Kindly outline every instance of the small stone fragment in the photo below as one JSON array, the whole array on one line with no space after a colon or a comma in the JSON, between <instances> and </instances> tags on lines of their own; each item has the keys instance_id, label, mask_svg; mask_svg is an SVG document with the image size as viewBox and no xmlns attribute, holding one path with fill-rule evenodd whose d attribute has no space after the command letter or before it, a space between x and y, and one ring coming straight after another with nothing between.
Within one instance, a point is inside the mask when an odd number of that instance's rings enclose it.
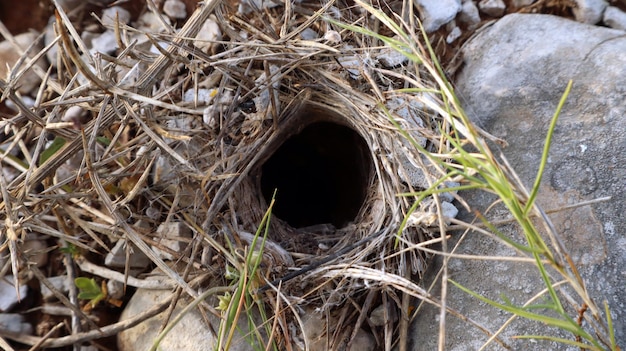
<instances>
[{"instance_id":1,"label":"small stone fragment","mask_svg":"<svg viewBox=\"0 0 626 351\"><path fill-rule=\"evenodd\" d=\"M124 283L116 280L108 280L107 283L107 290L108 296L114 299L120 299L125 296Z\"/></svg>"},{"instance_id":2,"label":"small stone fragment","mask_svg":"<svg viewBox=\"0 0 626 351\"><path fill-rule=\"evenodd\" d=\"M195 89L190 89L184 92L183 99L184 102L190 102L195 103L196 101L199 106L203 106L209 105L215 96L217 95L218 91L217 89L198 89L197 94Z\"/></svg>"},{"instance_id":3,"label":"small stone fragment","mask_svg":"<svg viewBox=\"0 0 626 351\"><path fill-rule=\"evenodd\" d=\"M24 321L24 317L20 314L4 313L0 313L0 329L23 335L32 335L33 331L32 325Z\"/></svg>"},{"instance_id":4,"label":"small stone fragment","mask_svg":"<svg viewBox=\"0 0 626 351\"><path fill-rule=\"evenodd\" d=\"M443 216L446 220L446 224L449 224L449 219L451 219L455 218L458 214L459 210L451 203L442 200L441 205L441 212Z\"/></svg>"},{"instance_id":5,"label":"small stone fragment","mask_svg":"<svg viewBox=\"0 0 626 351\"><path fill-rule=\"evenodd\" d=\"M166 247L177 253L181 252L186 248L188 240L187 239L191 238L191 229L181 222L170 222L166 223L162 223L158 228L156 232L157 236L155 238L161 245ZM174 256L168 252L153 245L153 249L161 258L169 260L173 260Z\"/></svg>"},{"instance_id":6,"label":"small stone fragment","mask_svg":"<svg viewBox=\"0 0 626 351\"><path fill-rule=\"evenodd\" d=\"M386 44L384 48L381 49L377 57L378 61L386 68L390 68L397 67L405 63L409 60L407 56L397 50Z\"/></svg>"},{"instance_id":7,"label":"small stone fragment","mask_svg":"<svg viewBox=\"0 0 626 351\"><path fill-rule=\"evenodd\" d=\"M537 0L512 0L512 6L516 9L517 9L528 6L534 3Z\"/></svg>"},{"instance_id":8,"label":"small stone fragment","mask_svg":"<svg viewBox=\"0 0 626 351\"><path fill-rule=\"evenodd\" d=\"M22 249L29 263L34 264L38 267L42 267L46 265L48 261L47 245L39 239L34 239L25 241L22 245Z\"/></svg>"},{"instance_id":9,"label":"small stone fragment","mask_svg":"<svg viewBox=\"0 0 626 351\"><path fill-rule=\"evenodd\" d=\"M4 312L8 311L16 304L22 299L26 297L28 289L26 285L19 285L19 298L16 292L14 285L14 278L12 275L8 275L0 280L0 312Z\"/></svg>"},{"instance_id":10,"label":"small stone fragment","mask_svg":"<svg viewBox=\"0 0 626 351\"><path fill-rule=\"evenodd\" d=\"M64 294L68 292L70 288L72 283L67 276L57 276L53 277L46 278L52 285L55 289ZM54 298L54 293L42 282L40 282L40 289L42 296L44 300L50 300Z\"/></svg>"},{"instance_id":11,"label":"small stone fragment","mask_svg":"<svg viewBox=\"0 0 626 351\"><path fill-rule=\"evenodd\" d=\"M504 15L506 8L506 6L503 0L482 0L477 4L480 11L490 16L495 17L500 17Z\"/></svg>"},{"instance_id":12,"label":"small stone fragment","mask_svg":"<svg viewBox=\"0 0 626 351\"><path fill-rule=\"evenodd\" d=\"M104 9L102 13L102 23L105 27L109 27L111 28L115 26L118 19L120 24L127 24L131 21L131 16L130 12L123 8L118 6L114 6L109 8Z\"/></svg>"},{"instance_id":13,"label":"small stone fragment","mask_svg":"<svg viewBox=\"0 0 626 351\"><path fill-rule=\"evenodd\" d=\"M216 41L220 41L222 38L222 33L220 28L214 16L212 14L204 23L200 30L196 36L196 41L194 41L194 45L201 49L206 53L210 53L215 44Z\"/></svg>"},{"instance_id":14,"label":"small stone fragment","mask_svg":"<svg viewBox=\"0 0 626 351\"><path fill-rule=\"evenodd\" d=\"M465 1L462 6L461 11L459 15L459 21L465 24L471 28L477 25L481 20L480 16L479 11L474 2L470 0L471 1Z\"/></svg>"},{"instance_id":15,"label":"small stone fragment","mask_svg":"<svg viewBox=\"0 0 626 351\"><path fill-rule=\"evenodd\" d=\"M184 315L159 344L159 351L198 351L213 350L217 347L213 331L218 330L221 319L210 313L206 314L206 320L198 308L194 308ZM167 312L163 312L134 326L124 330L117 335L119 351L129 351L148 350L153 343L164 323L171 319ZM126 306L120 317L121 322L152 308L171 296L171 290L156 290L138 289ZM246 351L255 350L248 338L251 334L246 314L242 314L243 316L239 321L231 343L230 351ZM178 316L187 303L182 297L178 303L173 313L174 316ZM263 336L263 329L258 317L254 315L253 320L259 327ZM205 324L207 320L211 324L212 330ZM210 304L217 304L213 300Z\"/></svg>"},{"instance_id":16,"label":"small stone fragment","mask_svg":"<svg viewBox=\"0 0 626 351\"><path fill-rule=\"evenodd\" d=\"M166 0L163 6L163 12L171 18L176 19L183 19L187 17L187 13L185 5L182 1L178 0Z\"/></svg>"},{"instance_id":17,"label":"small stone fragment","mask_svg":"<svg viewBox=\"0 0 626 351\"><path fill-rule=\"evenodd\" d=\"M455 200L454 195L456 195L458 191L456 190L452 190L452 191L440 193L439 196L442 200L451 203ZM460 183L452 181L445 181L444 184L439 187L440 189L443 188L454 188L460 186Z\"/></svg>"},{"instance_id":18,"label":"small stone fragment","mask_svg":"<svg viewBox=\"0 0 626 351\"><path fill-rule=\"evenodd\" d=\"M314 40L318 38L319 38L319 34L314 30L310 28L305 28L300 34L300 38L303 40Z\"/></svg>"},{"instance_id":19,"label":"small stone fragment","mask_svg":"<svg viewBox=\"0 0 626 351\"><path fill-rule=\"evenodd\" d=\"M437 30L442 26L454 19L456 15L461 9L461 0L416 0L415 3L419 10L424 28L428 34Z\"/></svg>"},{"instance_id":20,"label":"small stone fragment","mask_svg":"<svg viewBox=\"0 0 626 351\"><path fill-rule=\"evenodd\" d=\"M462 34L462 32L460 28L456 26L455 26L450 32L446 38L446 43L450 44L458 39Z\"/></svg>"},{"instance_id":21,"label":"small stone fragment","mask_svg":"<svg viewBox=\"0 0 626 351\"><path fill-rule=\"evenodd\" d=\"M608 7L608 3L604 0L576 0L576 4L577 6L572 9L575 19L579 22L589 24L595 24L599 23L602 19L604 11Z\"/></svg>"},{"instance_id":22,"label":"small stone fragment","mask_svg":"<svg viewBox=\"0 0 626 351\"><path fill-rule=\"evenodd\" d=\"M7 80L10 71L21 57L21 52L20 54L8 40L0 42L0 79ZM23 94L28 94L40 85L41 80L37 74L31 69L24 73L16 84L17 90ZM36 43L39 33L35 32L28 32L13 36L19 46L24 52L31 44ZM31 52L29 57L32 57L38 53L43 47L37 43ZM29 60L24 60L18 70L24 68ZM39 60L36 64L41 67L45 68L43 60Z\"/></svg>"},{"instance_id":23,"label":"small stone fragment","mask_svg":"<svg viewBox=\"0 0 626 351\"><path fill-rule=\"evenodd\" d=\"M97 53L114 54L117 49L119 48L117 39L115 34L112 30L108 30L93 38L91 42L91 46L90 53L93 54Z\"/></svg>"},{"instance_id":24,"label":"small stone fragment","mask_svg":"<svg viewBox=\"0 0 626 351\"><path fill-rule=\"evenodd\" d=\"M112 268L125 268L127 259L126 257L127 243L125 239L120 239L106 256L105 259L105 265ZM151 261L142 251L138 249L132 244L131 245L128 261L128 267L130 268L145 269L150 265Z\"/></svg>"},{"instance_id":25,"label":"small stone fragment","mask_svg":"<svg viewBox=\"0 0 626 351\"><path fill-rule=\"evenodd\" d=\"M371 311L369 318L372 325L377 326L382 326L388 323L393 323L397 321L397 313L392 310L388 310L387 316L385 316L385 305L380 305Z\"/></svg>"},{"instance_id":26,"label":"small stone fragment","mask_svg":"<svg viewBox=\"0 0 626 351\"><path fill-rule=\"evenodd\" d=\"M626 13L616 7L612 6L608 6L604 13L603 19L603 23L609 27L616 29L622 30L626 30Z\"/></svg>"}]
</instances>

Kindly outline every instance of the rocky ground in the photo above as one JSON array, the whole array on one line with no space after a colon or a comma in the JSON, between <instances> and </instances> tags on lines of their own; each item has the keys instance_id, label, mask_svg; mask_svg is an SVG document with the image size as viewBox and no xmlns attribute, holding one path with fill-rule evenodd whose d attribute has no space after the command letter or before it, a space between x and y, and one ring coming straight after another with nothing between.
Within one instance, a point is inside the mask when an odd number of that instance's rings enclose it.
<instances>
[{"instance_id":1,"label":"rocky ground","mask_svg":"<svg viewBox=\"0 0 626 351\"><path fill-rule=\"evenodd\" d=\"M569 80L574 80L574 87L559 121L539 201L547 211L553 210L552 219L579 268L590 294L599 303L607 302L613 318L618 345L626 346L626 270L626 222L622 215L626 208L626 158L626 104L626 39L626 2L596 0L519 0L501 1L416 0L416 7L425 29L432 36L434 45L455 85L464 106L476 124L510 144L502 152L526 185L531 185L536 174L548 123ZM462 284L497 299L501 294L516 302L522 302L537 293L540 286L536 271L522 265L453 259L449 263L449 274ZM23 319L24 306L38 310L33 302L54 300L46 286L21 286L15 290L9 274L0 283L0 329L23 335L46 334L59 319L52 310L44 310L37 321ZM0 1L0 18L23 50L36 40L38 33L18 34L32 27L45 33L52 7L47 2L18 2L34 15L27 19L16 15L20 10L8 1ZM568 338L559 331L546 331L539 323L517 320L499 336L499 343L492 343L485 349L574 350L578 348L561 344L514 339L515 335L549 333ZM510 316L488 307L458 290L449 289L448 303L488 331L495 332ZM427 306L415 317L409 338L410 350L435 350L438 340L439 317L437 308ZM488 338L485 332L451 316L447 323L445 350L478 350ZM40 254L32 257L33 264L45 270L60 291L73 289L62 275L61 257L49 252L45 239L33 236L25 238L29 249ZM456 252L499 256L514 255L509 249L476 233L469 233L461 240L460 235L453 237L460 244ZM100 13L103 18L149 28L158 20L139 17L144 2L132 1ZM93 20L87 17L80 28L92 51L109 52L117 48L113 31L102 31ZM195 1L180 2L169 0L159 7L171 23L183 22L196 6ZM483 194L463 193L463 197L472 207L491 215L493 220L507 220L500 208L486 210L493 199ZM9 41L0 43L0 76L7 76L6 63L10 66L22 56ZM25 101L36 101L40 79L26 74L20 81L19 92ZM104 261L109 269L121 271L128 262L121 243L113 248ZM182 327L172 334L197 346L213 340L193 340L204 332ZM119 341L119 350L136 350L145 346L145 339L126 335ZM215 22L208 21L203 40L219 40L222 32ZM351 349L373 349L371 335L361 336ZM440 262L436 260L421 285L425 286L434 281ZM109 304L111 313L99 309L97 317L116 319L121 311ZM2 119L15 116L15 107L6 102L0 109ZM40 60L40 68L45 71L57 62L51 53ZM146 257L134 256L130 266L146 268L149 262ZM125 296L118 285L112 284L108 288L112 300ZM503 226L502 231L513 237L520 235L513 227ZM185 236L184 228L168 228L160 230ZM172 349L193 349L170 340ZM596 199L600 202L578 207L573 205ZM106 344L113 350L118 348L111 338ZM471 220L471 213L461 213L464 219ZM90 269L85 265L77 268L86 272ZM312 328L317 328L319 322L312 321ZM68 1L62 6L77 6ZM96 348L84 345L83 351ZM94 9L107 7L96 3ZM431 293L438 295L437 286ZM15 175L5 174L6 180Z\"/></svg>"}]
</instances>

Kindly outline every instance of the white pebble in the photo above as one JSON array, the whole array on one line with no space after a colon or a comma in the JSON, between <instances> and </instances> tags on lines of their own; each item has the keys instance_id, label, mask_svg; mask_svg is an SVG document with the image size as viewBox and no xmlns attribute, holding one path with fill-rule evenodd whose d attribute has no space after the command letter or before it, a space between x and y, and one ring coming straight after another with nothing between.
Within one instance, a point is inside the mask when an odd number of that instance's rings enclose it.
<instances>
[{"instance_id":1,"label":"white pebble","mask_svg":"<svg viewBox=\"0 0 626 351\"><path fill-rule=\"evenodd\" d=\"M56 276L47 278L48 281L55 289L64 294L68 292L71 284L73 283L69 280L67 276ZM44 284L40 281L40 289L42 296L43 300L49 300L54 298L54 293Z\"/></svg>"},{"instance_id":2,"label":"white pebble","mask_svg":"<svg viewBox=\"0 0 626 351\"><path fill-rule=\"evenodd\" d=\"M455 41L461 36L462 32L460 28L455 26L450 32L446 38L446 42L449 44L450 44Z\"/></svg>"},{"instance_id":3,"label":"white pebble","mask_svg":"<svg viewBox=\"0 0 626 351\"><path fill-rule=\"evenodd\" d=\"M590 24L595 24L599 23L602 19L603 14L608 5L608 3L604 0L576 0L576 6L572 9L576 21L583 23Z\"/></svg>"},{"instance_id":4,"label":"white pebble","mask_svg":"<svg viewBox=\"0 0 626 351\"><path fill-rule=\"evenodd\" d=\"M24 321L23 315L19 314L0 314L0 328L7 331L23 335L32 335L33 331L32 325Z\"/></svg>"},{"instance_id":5,"label":"white pebble","mask_svg":"<svg viewBox=\"0 0 626 351\"><path fill-rule=\"evenodd\" d=\"M461 9L461 0L416 0L416 4L419 9L423 23L424 28L427 33L434 32L447 23L454 19L456 15Z\"/></svg>"},{"instance_id":6,"label":"white pebble","mask_svg":"<svg viewBox=\"0 0 626 351\"><path fill-rule=\"evenodd\" d=\"M118 18L120 24L127 24L131 21L131 16L130 12L123 8L118 6L114 6L106 9L102 13L102 24L106 27L114 27Z\"/></svg>"},{"instance_id":7,"label":"white pebble","mask_svg":"<svg viewBox=\"0 0 626 351\"><path fill-rule=\"evenodd\" d=\"M471 27L477 25L481 20L480 15L478 9L473 1L467 1L463 3L461 11L459 15L459 21Z\"/></svg>"},{"instance_id":8,"label":"white pebble","mask_svg":"<svg viewBox=\"0 0 626 351\"><path fill-rule=\"evenodd\" d=\"M626 13L622 11L618 8L613 6L609 6L605 10L603 18L603 23L608 26L615 29L626 30Z\"/></svg>"},{"instance_id":9,"label":"white pebble","mask_svg":"<svg viewBox=\"0 0 626 351\"><path fill-rule=\"evenodd\" d=\"M14 280L13 275L8 275L0 280L0 311L5 312L9 310L22 299L26 298L27 292L27 285L19 285L19 298L17 294L16 295L16 290L13 284Z\"/></svg>"},{"instance_id":10,"label":"white pebble","mask_svg":"<svg viewBox=\"0 0 626 351\"><path fill-rule=\"evenodd\" d=\"M200 30L196 36L196 41L194 41L195 46L201 49L208 54L215 41L220 41L222 38L222 33L220 28L213 15L211 15L204 23Z\"/></svg>"},{"instance_id":11,"label":"white pebble","mask_svg":"<svg viewBox=\"0 0 626 351\"><path fill-rule=\"evenodd\" d=\"M67 109L62 118L61 119L62 121L67 122L75 121L79 121L86 115L86 111L81 107L77 105L74 105Z\"/></svg>"},{"instance_id":12,"label":"white pebble","mask_svg":"<svg viewBox=\"0 0 626 351\"><path fill-rule=\"evenodd\" d=\"M90 51L93 55L98 52L108 54L113 54L119 48L117 40L115 33L111 30L108 30L93 38L92 43L91 41L92 47Z\"/></svg>"},{"instance_id":13,"label":"white pebble","mask_svg":"<svg viewBox=\"0 0 626 351\"><path fill-rule=\"evenodd\" d=\"M187 17L186 7L184 3L178 0L166 0L163 6L163 10L165 14L174 19L183 19Z\"/></svg>"},{"instance_id":14,"label":"white pebble","mask_svg":"<svg viewBox=\"0 0 626 351\"><path fill-rule=\"evenodd\" d=\"M503 0L481 0L478 5L480 11L490 16L495 17L499 17L503 16L506 9L506 6Z\"/></svg>"},{"instance_id":15,"label":"white pebble","mask_svg":"<svg viewBox=\"0 0 626 351\"><path fill-rule=\"evenodd\" d=\"M300 38L303 40L314 40L318 38L319 37L318 33L314 30L310 28L305 28L300 34Z\"/></svg>"}]
</instances>

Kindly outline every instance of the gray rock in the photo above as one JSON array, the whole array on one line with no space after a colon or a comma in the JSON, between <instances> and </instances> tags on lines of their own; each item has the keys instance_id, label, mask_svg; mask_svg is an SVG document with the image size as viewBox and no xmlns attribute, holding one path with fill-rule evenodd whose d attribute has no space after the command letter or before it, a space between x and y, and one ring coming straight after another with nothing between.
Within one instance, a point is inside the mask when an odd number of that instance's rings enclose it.
<instances>
[{"instance_id":1,"label":"gray rock","mask_svg":"<svg viewBox=\"0 0 626 351\"><path fill-rule=\"evenodd\" d=\"M626 165L626 38L622 31L586 25L554 16L513 14L506 16L468 42L463 54L465 65L457 78L456 85L464 107L472 119L494 135L505 139L510 145L501 151L527 186L532 185L536 175L548 125L568 81L574 78L574 86L557 124L546 170L540 190L538 202L546 211L600 197L611 196L611 200L599 204L571 209L551 214L551 219L578 268L590 295L602 310L602 303L606 300L610 308L618 345L626 345L626 284L626 217ZM543 288L537 269L532 266L512 262L450 259L448 274L457 282L485 296L501 302L504 295L515 304L524 304ZM573 335L547 327L540 323L517 319L499 336L512 350L572 350L571 346L548 341L514 339L514 335L550 335L573 340ZM462 313L491 332L495 332L510 316L449 285L447 305ZM478 350L488 338L485 333L449 314L446 320L446 350ZM413 326L413 335L419 335L412 345L412 350L432 350L437 348L439 309L429 306L420 312ZM460 243L457 253L496 256L516 256L515 251L486 236L472 232ZM460 196L473 208L484 213L496 198L481 192L461 192ZM514 225L503 225L498 228L507 237L520 238L521 232ZM491 219L507 219L507 212L497 206L487 213ZM493 343L485 350L504 350L500 345ZM465 212L460 216L469 222L475 217ZM426 286L433 280L432 276L423 282Z\"/></svg>"},{"instance_id":2,"label":"gray rock","mask_svg":"<svg viewBox=\"0 0 626 351\"><path fill-rule=\"evenodd\" d=\"M29 56L33 57L44 47L36 40L40 34L36 32L27 32L14 36L14 38L17 44L22 51L19 51L7 40L0 42L0 73L0 79L6 80L10 71L21 57L21 53L25 51L31 44L36 43L33 50ZM37 74L31 68L22 75L16 86L18 91L23 94L28 94L40 85L41 80ZM40 60L35 63L45 71L44 60ZM18 69L23 69L29 60L25 60Z\"/></svg>"},{"instance_id":3,"label":"gray rock","mask_svg":"<svg viewBox=\"0 0 626 351\"><path fill-rule=\"evenodd\" d=\"M446 43L450 44L458 39L462 34L462 32L460 28L456 26L454 26L446 38Z\"/></svg>"},{"instance_id":4,"label":"gray rock","mask_svg":"<svg viewBox=\"0 0 626 351\"><path fill-rule=\"evenodd\" d=\"M490 16L495 17L501 17L504 13L506 9L506 6L503 0L482 0L478 3L478 7L480 11Z\"/></svg>"},{"instance_id":5,"label":"gray rock","mask_svg":"<svg viewBox=\"0 0 626 351\"><path fill-rule=\"evenodd\" d=\"M622 11L618 8L613 6L608 6L605 11L603 17L603 23L608 26L615 29L626 30L626 13Z\"/></svg>"},{"instance_id":6,"label":"gray rock","mask_svg":"<svg viewBox=\"0 0 626 351\"><path fill-rule=\"evenodd\" d=\"M102 13L102 23L104 26L113 28L118 20L120 24L127 24L131 21L131 16L130 12L123 8L118 6L114 6L109 8L104 9Z\"/></svg>"},{"instance_id":7,"label":"gray rock","mask_svg":"<svg viewBox=\"0 0 626 351\"><path fill-rule=\"evenodd\" d=\"M157 237L154 238L160 245L165 247L176 253L182 253L186 247L191 237L191 229L181 222L169 222L160 224L156 231ZM152 246L152 249L162 258L168 260L172 260L176 258L170 253L156 246Z\"/></svg>"},{"instance_id":8,"label":"gray rock","mask_svg":"<svg viewBox=\"0 0 626 351\"><path fill-rule=\"evenodd\" d=\"M171 18L178 19L183 19L187 17L187 13L185 5L182 1L178 0L166 0L163 6L163 12Z\"/></svg>"},{"instance_id":9,"label":"gray rock","mask_svg":"<svg viewBox=\"0 0 626 351\"><path fill-rule=\"evenodd\" d=\"M481 20L478 8L474 2L470 0L471 1L465 1L462 5L461 11L459 15L459 21L471 27L476 26Z\"/></svg>"},{"instance_id":10,"label":"gray rock","mask_svg":"<svg viewBox=\"0 0 626 351\"><path fill-rule=\"evenodd\" d=\"M19 296L15 289L14 282L14 278L12 275L8 275L0 280L0 312L5 312L10 310L13 306L26 297L28 289L26 285L19 285L18 292L19 290Z\"/></svg>"},{"instance_id":11,"label":"gray rock","mask_svg":"<svg viewBox=\"0 0 626 351\"><path fill-rule=\"evenodd\" d=\"M31 324L24 321L24 316L21 314L4 313L0 313L0 329L24 335L32 335L33 329Z\"/></svg>"},{"instance_id":12,"label":"gray rock","mask_svg":"<svg viewBox=\"0 0 626 351\"><path fill-rule=\"evenodd\" d=\"M433 32L437 30L442 26L454 19L456 15L461 9L461 0L416 0L415 4L416 4L420 13L424 28L427 33Z\"/></svg>"},{"instance_id":13,"label":"gray rock","mask_svg":"<svg viewBox=\"0 0 626 351\"><path fill-rule=\"evenodd\" d=\"M573 13L577 21L582 23L591 24L595 24L599 23L602 19L603 14L608 5L608 3L604 0L576 0L576 4L577 6L573 8Z\"/></svg>"},{"instance_id":14,"label":"gray rock","mask_svg":"<svg viewBox=\"0 0 626 351\"><path fill-rule=\"evenodd\" d=\"M73 283L67 276L56 276L47 278L54 288L62 293L67 293ZM49 300L55 297L53 293L44 283L40 282L40 289L42 296L43 300Z\"/></svg>"},{"instance_id":15,"label":"gray rock","mask_svg":"<svg viewBox=\"0 0 626 351\"><path fill-rule=\"evenodd\" d=\"M195 308L185 315L180 321L167 335L158 346L160 351L177 351L181 350L198 351L213 350L216 346L216 340L199 310ZM166 311L118 334L118 346L120 351L144 351L149 350L167 317ZM128 303L121 315L120 319L125 320L149 309L173 294L168 290L154 290L138 289ZM255 350L243 337L249 330L246 320L242 318L238 325L238 330L235 334L232 345L229 350L234 351L250 351ZM206 313L213 330L217 331L219 326L219 318L210 313ZM175 308L172 319L180 313L187 303L181 300Z\"/></svg>"},{"instance_id":16,"label":"gray rock","mask_svg":"<svg viewBox=\"0 0 626 351\"><path fill-rule=\"evenodd\" d=\"M130 248L127 248L128 242L123 239L119 239L109 253L105 257L105 265L114 268L125 268L128 262L128 268L145 269L151 264L151 260L140 250L132 243ZM129 255L128 259L126 255L127 250L129 251Z\"/></svg>"},{"instance_id":17,"label":"gray rock","mask_svg":"<svg viewBox=\"0 0 626 351\"><path fill-rule=\"evenodd\" d=\"M512 0L512 6L517 9L523 7L528 6L534 3L537 0Z\"/></svg>"}]
</instances>

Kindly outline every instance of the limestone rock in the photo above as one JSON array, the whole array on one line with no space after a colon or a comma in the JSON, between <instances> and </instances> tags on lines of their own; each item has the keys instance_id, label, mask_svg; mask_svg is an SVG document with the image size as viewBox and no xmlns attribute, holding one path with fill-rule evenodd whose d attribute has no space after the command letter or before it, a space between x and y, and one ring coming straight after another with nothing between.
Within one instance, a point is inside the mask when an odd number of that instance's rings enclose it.
<instances>
[{"instance_id":1,"label":"limestone rock","mask_svg":"<svg viewBox=\"0 0 626 351\"><path fill-rule=\"evenodd\" d=\"M425 31L429 33L437 30L444 25L454 19L456 15L461 9L461 0L417 0L416 2Z\"/></svg>"},{"instance_id":2,"label":"limestone rock","mask_svg":"<svg viewBox=\"0 0 626 351\"><path fill-rule=\"evenodd\" d=\"M185 5L182 1L178 0L166 0L163 6L163 10L165 14L174 19L183 19L187 17L187 13Z\"/></svg>"},{"instance_id":3,"label":"limestone rock","mask_svg":"<svg viewBox=\"0 0 626 351\"><path fill-rule=\"evenodd\" d=\"M626 13L618 8L613 6L606 7L603 17L603 23L608 26L615 29L626 30Z\"/></svg>"},{"instance_id":4,"label":"limestone rock","mask_svg":"<svg viewBox=\"0 0 626 351\"><path fill-rule=\"evenodd\" d=\"M506 9L506 6L503 0L481 0L478 5L480 11L490 16L495 17L501 17L504 13Z\"/></svg>"},{"instance_id":5,"label":"limestone rock","mask_svg":"<svg viewBox=\"0 0 626 351\"><path fill-rule=\"evenodd\" d=\"M595 205L576 208L551 215L551 219L578 268L590 294L600 306L606 298L611 311L618 346L626 344L626 286L623 282L626 274L626 218L622 215L626 210L626 132L626 104L623 97L626 91L626 38L622 31L586 25L549 15L514 14L506 16L468 42L463 53L465 65L456 80L457 92L469 116L490 133L507 141L509 146L501 151L526 185L531 186L536 175L548 126L568 81L574 78L574 85L558 121L537 203L546 211L605 196L611 196L611 200ZM522 304L544 287L535 267L507 262L450 259L448 273L460 284L501 302L501 294L517 304ZM508 327L501 336L511 349L571 350L567 345L535 340L513 339L514 335L550 335L572 339L571 335L549 328L540 323L518 319ZM454 308L492 332L498 329L509 316L454 288L448 289L448 307ZM479 349L488 338L483 332L451 316L446 321L446 350ZM431 350L437 348L438 322L439 309L427 307L416 319L413 334L421 336L412 344L412 350ZM516 252L494 240L473 232L460 244L456 252L477 255L513 256ZM461 192L460 196L474 209L484 212L494 199L491 195L480 192ZM505 236L520 239L519 229L511 224L498 227ZM507 212L497 206L488 212L493 219L507 219ZM459 215L469 222L475 217L469 213ZM499 345L492 343L488 350L504 350Z\"/></svg>"},{"instance_id":6,"label":"limestone rock","mask_svg":"<svg viewBox=\"0 0 626 351\"><path fill-rule=\"evenodd\" d=\"M104 9L102 13L102 23L104 26L113 28L116 24L116 21L119 20L120 25L130 23L131 17L130 12L123 8L118 6L114 6L109 8Z\"/></svg>"},{"instance_id":7,"label":"limestone rock","mask_svg":"<svg viewBox=\"0 0 626 351\"><path fill-rule=\"evenodd\" d=\"M14 70L14 66L21 57L21 53L7 40L0 42L0 63L0 79L7 80L10 72L7 66ZM29 94L40 84L41 80L31 67L29 70L22 75L16 85L17 90L23 94ZM27 32L14 36L15 41L23 53L31 44L36 43L39 33L33 32ZM31 52L30 57L34 56L44 47L40 44L36 44ZM34 64L43 68L45 67L43 62L41 60ZM26 65L28 60L23 61L19 69L23 69Z\"/></svg>"},{"instance_id":8,"label":"limestone rock","mask_svg":"<svg viewBox=\"0 0 626 351\"><path fill-rule=\"evenodd\" d=\"M459 15L459 21L471 27L477 25L481 20L478 8L474 2L470 0L471 1L465 1L462 5L461 11Z\"/></svg>"},{"instance_id":9,"label":"limestone rock","mask_svg":"<svg viewBox=\"0 0 626 351\"><path fill-rule=\"evenodd\" d=\"M178 324L169 332L159 345L159 351L177 351L181 350L194 351L215 350L216 340L213 333L206 324L198 308L192 310L182 318ZM118 346L120 351L145 351L149 350L158 334L167 316L166 311L118 334ZM153 307L171 295L171 290L156 290L138 289L128 303L119 319L125 320ZM238 325L238 328L229 351L249 351L256 350L242 337L249 331L246 320L241 319ZM219 318L210 313L206 313L214 331L218 330ZM187 303L180 301L174 311L172 319L179 314Z\"/></svg>"},{"instance_id":10,"label":"limestone rock","mask_svg":"<svg viewBox=\"0 0 626 351\"><path fill-rule=\"evenodd\" d=\"M573 8L573 12L576 20L582 23L591 24L595 24L599 23L602 19L603 14L608 5L608 3L604 0L576 0L577 6Z\"/></svg>"},{"instance_id":11,"label":"limestone rock","mask_svg":"<svg viewBox=\"0 0 626 351\"><path fill-rule=\"evenodd\" d=\"M16 291L14 284L14 277L11 275L6 275L0 282L0 312L4 312L8 311L20 301L26 297L28 289L26 285L20 284L18 289L19 293L19 297Z\"/></svg>"}]
</instances>

